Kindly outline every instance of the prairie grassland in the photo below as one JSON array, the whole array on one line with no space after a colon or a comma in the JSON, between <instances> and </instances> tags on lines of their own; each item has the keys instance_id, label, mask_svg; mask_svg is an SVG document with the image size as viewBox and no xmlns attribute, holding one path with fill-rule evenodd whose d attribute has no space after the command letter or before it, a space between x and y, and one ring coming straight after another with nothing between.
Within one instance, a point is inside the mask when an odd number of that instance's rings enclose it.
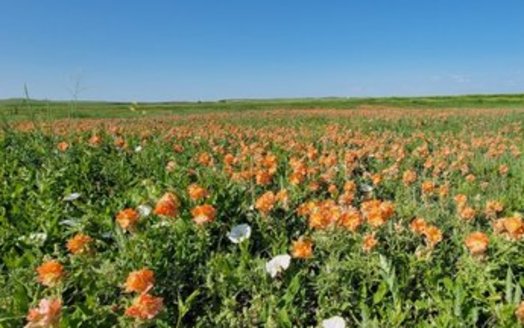
<instances>
[{"instance_id":1,"label":"prairie grassland","mask_svg":"<svg viewBox=\"0 0 524 328\"><path fill-rule=\"evenodd\" d=\"M0 326L13 327L340 327L352 327L517 327L523 322L524 252L524 182L523 135L524 111L518 108L432 109L362 106L352 110L333 109L263 109L127 118L64 119L40 122L11 121L0 137L2 159L0 193Z\"/></svg>"}]
</instances>

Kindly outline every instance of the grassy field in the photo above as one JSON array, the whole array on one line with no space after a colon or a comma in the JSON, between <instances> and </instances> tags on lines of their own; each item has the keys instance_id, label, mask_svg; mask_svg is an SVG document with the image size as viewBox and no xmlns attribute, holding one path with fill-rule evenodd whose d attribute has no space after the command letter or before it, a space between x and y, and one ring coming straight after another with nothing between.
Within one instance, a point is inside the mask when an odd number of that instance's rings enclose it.
<instances>
[{"instance_id":1,"label":"grassy field","mask_svg":"<svg viewBox=\"0 0 524 328\"><path fill-rule=\"evenodd\" d=\"M10 120L50 119L63 118L110 118L133 117L144 111L149 115L190 114L214 112L233 112L257 110L290 109L351 109L363 106L379 106L399 108L524 108L524 94L508 95L482 95L403 98L399 97L383 98L329 98L254 100L225 100L214 102L177 102L155 103L141 103L135 106L136 112L130 111L131 103L119 102L89 102L85 101L73 102L42 101L22 99L0 100L0 114Z\"/></svg>"},{"instance_id":2,"label":"grassy field","mask_svg":"<svg viewBox=\"0 0 524 328\"><path fill-rule=\"evenodd\" d=\"M197 103L139 104L131 112L129 103L57 103L10 101L0 103L0 110L12 124L0 134L0 314L0 327L344 327L519 327L524 321L524 220L524 133L524 95L424 98L346 99L241 101Z\"/></svg>"}]
</instances>

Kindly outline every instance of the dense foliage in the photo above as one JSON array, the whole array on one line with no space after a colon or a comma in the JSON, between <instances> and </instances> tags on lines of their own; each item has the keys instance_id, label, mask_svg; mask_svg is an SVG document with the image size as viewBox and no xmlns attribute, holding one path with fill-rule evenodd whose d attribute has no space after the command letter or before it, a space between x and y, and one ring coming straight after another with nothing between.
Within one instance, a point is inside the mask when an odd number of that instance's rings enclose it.
<instances>
[{"instance_id":1,"label":"dense foliage","mask_svg":"<svg viewBox=\"0 0 524 328\"><path fill-rule=\"evenodd\" d=\"M336 327L342 319L347 326L380 327L518 327L524 316L521 290L524 286L523 223L524 204L523 115L521 111L487 110L443 110L439 111L367 109L361 110L306 110L190 115L184 117L134 120L67 120L44 125L26 124L5 129L0 139L2 164L0 170L0 327L123 327L144 326L167 327Z\"/></svg>"}]
</instances>

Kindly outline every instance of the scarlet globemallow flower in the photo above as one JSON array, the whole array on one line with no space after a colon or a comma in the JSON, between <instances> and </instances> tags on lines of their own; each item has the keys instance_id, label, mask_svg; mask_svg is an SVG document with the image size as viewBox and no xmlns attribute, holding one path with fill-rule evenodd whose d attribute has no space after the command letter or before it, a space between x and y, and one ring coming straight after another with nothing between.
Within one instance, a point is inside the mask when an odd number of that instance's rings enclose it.
<instances>
[{"instance_id":1,"label":"scarlet globemallow flower","mask_svg":"<svg viewBox=\"0 0 524 328\"><path fill-rule=\"evenodd\" d=\"M50 287L56 286L61 280L64 275L64 270L62 265L56 260L49 260L40 265L37 269L38 276L38 280L42 285Z\"/></svg>"},{"instance_id":2,"label":"scarlet globemallow flower","mask_svg":"<svg viewBox=\"0 0 524 328\"><path fill-rule=\"evenodd\" d=\"M198 161L201 165L206 166L211 166L212 164L212 158L210 154L206 152L202 153L198 156Z\"/></svg>"},{"instance_id":3,"label":"scarlet globemallow flower","mask_svg":"<svg viewBox=\"0 0 524 328\"><path fill-rule=\"evenodd\" d=\"M51 328L58 327L60 321L61 303L60 299L42 299L39 303L38 307L30 309L26 317L27 323L24 327L27 328Z\"/></svg>"},{"instance_id":4,"label":"scarlet globemallow flower","mask_svg":"<svg viewBox=\"0 0 524 328\"><path fill-rule=\"evenodd\" d=\"M339 218L338 220L338 224L342 226L348 230L352 232L354 232L360 227L363 222L363 218L358 210L354 208L350 208L349 210L343 212Z\"/></svg>"},{"instance_id":5,"label":"scarlet globemallow flower","mask_svg":"<svg viewBox=\"0 0 524 328\"><path fill-rule=\"evenodd\" d=\"M426 238L426 241L429 248L432 248L442 240L442 233L440 229L434 226L429 226L424 229L423 233Z\"/></svg>"},{"instance_id":6,"label":"scarlet globemallow flower","mask_svg":"<svg viewBox=\"0 0 524 328\"><path fill-rule=\"evenodd\" d=\"M313 254L313 242L310 240L302 237L292 243L292 256L295 258L299 258L304 259L311 258Z\"/></svg>"},{"instance_id":7,"label":"scarlet globemallow flower","mask_svg":"<svg viewBox=\"0 0 524 328\"><path fill-rule=\"evenodd\" d=\"M263 170L259 170L256 174L255 176L256 184L259 185L266 185L270 184L272 179L272 175L267 171Z\"/></svg>"},{"instance_id":8,"label":"scarlet globemallow flower","mask_svg":"<svg viewBox=\"0 0 524 328\"><path fill-rule=\"evenodd\" d=\"M216 211L214 207L213 206L208 204L204 204L204 205L197 206L190 212L192 213L194 222L200 225L214 220L216 215Z\"/></svg>"},{"instance_id":9,"label":"scarlet globemallow flower","mask_svg":"<svg viewBox=\"0 0 524 328\"><path fill-rule=\"evenodd\" d=\"M58 150L62 152L64 152L69 148L69 144L67 142L63 141L57 144L57 146Z\"/></svg>"},{"instance_id":10,"label":"scarlet globemallow flower","mask_svg":"<svg viewBox=\"0 0 524 328\"><path fill-rule=\"evenodd\" d=\"M515 312L515 314L520 323L524 324L524 301L522 301Z\"/></svg>"},{"instance_id":11,"label":"scarlet globemallow flower","mask_svg":"<svg viewBox=\"0 0 524 328\"><path fill-rule=\"evenodd\" d=\"M269 213L273 208L276 200L276 198L273 192L269 191L268 191L261 196L257 199L255 204L255 208L265 215Z\"/></svg>"},{"instance_id":12,"label":"scarlet globemallow flower","mask_svg":"<svg viewBox=\"0 0 524 328\"><path fill-rule=\"evenodd\" d=\"M417 175L415 171L411 170L408 170L403 173L403 175L402 180L406 186L410 185L417 180Z\"/></svg>"},{"instance_id":13,"label":"scarlet globemallow flower","mask_svg":"<svg viewBox=\"0 0 524 328\"><path fill-rule=\"evenodd\" d=\"M364 252L369 252L374 248L375 248L378 243L378 242L375 238L374 233L372 233L364 236L363 241L362 248Z\"/></svg>"},{"instance_id":14,"label":"scarlet globemallow flower","mask_svg":"<svg viewBox=\"0 0 524 328\"><path fill-rule=\"evenodd\" d=\"M371 176L372 183L376 186L380 184L383 178L381 177L383 176L377 173Z\"/></svg>"},{"instance_id":15,"label":"scarlet globemallow flower","mask_svg":"<svg viewBox=\"0 0 524 328\"><path fill-rule=\"evenodd\" d=\"M66 245L68 250L73 254L81 254L87 252L89 249L89 245L92 241L92 238L84 234L80 233L68 240L67 245Z\"/></svg>"},{"instance_id":16,"label":"scarlet globemallow flower","mask_svg":"<svg viewBox=\"0 0 524 328\"><path fill-rule=\"evenodd\" d=\"M121 211L117 214L116 219L121 228L125 230L132 231L138 221L140 216L138 212L136 210L129 208L128 208Z\"/></svg>"},{"instance_id":17,"label":"scarlet globemallow flower","mask_svg":"<svg viewBox=\"0 0 524 328\"><path fill-rule=\"evenodd\" d=\"M89 140L89 144L92 146L97 146L102 143L102 138L99 136L95 134L91 136Z\"/></svg>"},{"instance_id":18,"label":"scarlet globemallow flower","mask_svg":"<svg viewBox=\"0 0 524 328\"><path fill-rule=\"evenodd\" d=\"M435 184L431 181L424 181L421 186L421 189L424 194L432 194L435 189Z\"/></svg>"},{"instance_id":19,"label":"scarlet globemallow flower","mask_svg":"<svg viewBox=\"0 0 524 328\"><path fill-rule=\"evenodd\" d=\"M467 200L467 196L463 194L459 194L454 197L454 200L458 208L463 208L466 204Z\"/></svg>"},{"instance_id":20,"label":"scarlet globemallow flower","mask_svg":"<svg viewBox=\"0 0 524 328\"><path fill-rule=\"evenodd\" d=\"M440 186L438 191L439 195L439 197L443 198L448 196L449 192L449 187L446 185L442 185L444 186Z\"/></svg>"},{"instance_id":21,"label":"scarlet globemallow flower","mask_svg":"<svg viewBox=\"0 0 524 328\"><path fill-rule=\"evenodd\" d=\"M476 214L476 212L473 208L469 207L464 207L460 209L459 215L461 219L469 221L474 219Z\"/></svg>"},{"instance_id":22,"label":"scarlet globemallow flower","mask_svg":"<svg viewBox=\"0 0 524 328\"><path fill-rule=\"evenodd\" d=\"M289 197L288 192L286 189L281 189L276 195L275 197L276 199L281 205L286 206L288 202Z\"/></svg>"},{"instance_id":23,"label":"scarlet globemallow flower","mask_svg":"<svg viewBox=\"0 0 524 328\"><path fill-rule=\"evenodd\" d=\"M466 247L467 247L472 255L476 256L483 255L487 249L489 244L489 239L487 235L481 232L473 232L466 237L465 242Z\"/></svg>"},{"instance_id":24,"label":"scarlet globemallow flower","mask_svg":"<svg viewBox=\"0 0 524 328\"><path fill-rule=\"evenodd\" d=\"M196 201L200 200L208 196L208 194L207 190L200 186L196 184L192 184L188 186L188 193L191 200Z\"/></svg>"},{"instance_id":25,"label":"scarlet globemallow flower","mask_svg":"<svg viewBox=\"0 0 524 328\"><path fill-rule=\"evenodd\" d=\"M159 297L155 297L147 293L143 293L136 298L130 307L126 308L125 315L139 320L149 320L154 318L163 308L163 299Z\"/></svg>"},{"instance_id":26,"label":"scarlet globemallow flower","mask_svg":"<svg viewBox=\"0 0 524 328\"><path fill-rule=\"evenodd\" d=\"M235 160L235 157L231 154L226 154L224 157L224 164L229 166L233 164Z\"/></svg>"},{"instance_id":27,"label":"scarlet globemallow flower","mask_svg":"<svg viewBox=\"0 0 524 328\"><path fill-rule=\"evenodd\" d=\"M493 218L497 216L497 214L503 211L503 206L501 202L495 201L491 200L493 201L489 201L486 203L485 212L486 216Z\"/></svg>"},{"instance_id":28,"label":"scarlet globemallow flower","mask_svg":"<svg viewBox=\"0 0 524 328\"><path fill-rule=\"evenodd\" d=\"M114 145L118 148L125 149L123 148L127 148L127 143L124 138L120 137L117 137L114 141Z\"/></svg>"},{"instance_id":29,"label":"scarlet globemallow flower","mask_svg":"<svg viewBox=\"0 0 524 328\"><path fill-rule=\"evenodd\" d=\"M519 217L506 217L508 218L503 218L493 221L493 228L496 233L506 235L509 239L518 240L524 236L524 224L523 220Z\"/></svg>"},{"instance_id":30,"label":"scarlet globemallow flower","mask_svg":"<svg viewBox=\"0 0 524 328\"><path fill-rule=\"evenodd\" d=\"M153 271L147 268L143 268L143 269L131 272L128 276L126 280L125 287L125 292L134 292L141 293L146 292L153 287L155 280Z\"/></svg>"},{"instance_id":31,"label":"scarlet globemallow flower","mask_svg":"<svg viewBox=\"0 0 524 328\"><path fill-rule=\"evenodd\" d=\"M470 182L474 182L476 179L475 175L471 174L468 174L466 177L466 181L472 183Z\"/></svg>"},{"instance_id":32,"label":"scarlet globemallow flower","mask_svg":"<svg viewBox=\"0 0 524 328\"><path fill-rule=\"evenodd\" d=\"M179 203L177 196L172 193L167 192L163 195L157 203L154 210L154 214L167 217L175 217L178 215Z\"/></svg>"},{"instance_id":33,"label":"scarlet globemallow flower","mask_svg":"<svg viewBox=\"0 0 524 328\"><path fill-rule=\"evenodd\" d=\"M505 176L509 171L509 167L507 165L503 164L501 165L500 165L498 170L499 174Z\"/></svg>"},{"instance_id":34,"label":"scarlet globemallow flower","mask_svg":"<svg viewBox=\"0 0 524 328\"><path fill-rule=\"evenodd\" d=\"M421 234L425 231L428 225L426 221L422 218L416 218L411 221L410 226L411 231L415 233L420 235Z\"/></svg>"}]
</instances>

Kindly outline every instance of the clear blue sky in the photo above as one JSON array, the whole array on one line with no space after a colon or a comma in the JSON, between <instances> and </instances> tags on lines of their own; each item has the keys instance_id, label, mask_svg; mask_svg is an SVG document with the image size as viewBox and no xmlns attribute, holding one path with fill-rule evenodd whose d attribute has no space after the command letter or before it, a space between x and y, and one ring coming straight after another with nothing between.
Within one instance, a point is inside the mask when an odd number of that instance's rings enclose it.
<instances>
[{"instance_id":1,"label":"clear blue sky","mask_svg":"<svg viewBox=\"0 0 524 328\"><path fill-rule=\"evenodd\" d=\"M32 98L71 99L71 87L79 80L82 90L78 97L82 99L129 100L185 100L257 97L432 95L439 94L524 92L524 0L347 0L343 1L271 0L221 0L152 1L68 0L5 0L0 3L0 98L21 97L26 82Z\"/></svg>"}]
</instances>

